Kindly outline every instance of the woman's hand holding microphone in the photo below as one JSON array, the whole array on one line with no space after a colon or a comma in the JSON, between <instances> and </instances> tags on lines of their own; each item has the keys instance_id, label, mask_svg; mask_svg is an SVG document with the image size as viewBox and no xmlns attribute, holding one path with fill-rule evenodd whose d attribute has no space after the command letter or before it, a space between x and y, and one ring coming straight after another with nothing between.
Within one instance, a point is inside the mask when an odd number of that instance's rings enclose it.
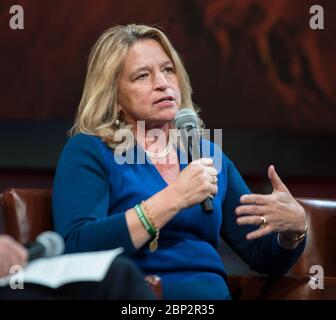
<instances>
[{"instance_id":1,"label":"woman's hand holding microphone","mask_svg":"<svg viewBox=\"0 0 336 320\"><path fill-rule=\"evenodd\" d=\"M174 182L167 187L173 192L175 196L174 198L177 204L179 210L190 207L201 202L211 195L214 196L218 193L217 178L218 173L211 158L201 158L191 162L186 168L182 170Z\"/></svg>"}]
</instances>

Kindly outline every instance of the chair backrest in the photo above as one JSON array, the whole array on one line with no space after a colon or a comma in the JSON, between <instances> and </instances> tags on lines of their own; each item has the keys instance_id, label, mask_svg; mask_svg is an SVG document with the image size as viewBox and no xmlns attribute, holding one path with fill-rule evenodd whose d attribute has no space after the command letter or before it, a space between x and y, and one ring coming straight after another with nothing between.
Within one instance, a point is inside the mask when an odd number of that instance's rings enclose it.
<instances>
[{"instance_id":1,"label":"chair backrest","mask_svg":"<svg viewBox=\"0 0 336 320\"><path fill-rule=\"evenodd\" d=\"M41 232L53 229L52 215L51 198L52 190L48 189L11 189L4 192L0 195L0 204L2 208L3 215L4 231L22 244L26 244L34 240Z\"/></svg>"},{"instance_id":2,"label":"chair backrest","mask_svg":"<svg viewBox=\"0 0 336 320\"><path fill-rule=\"evenodd\" d=\"M310 273L311 266L316 265L321 265L324 269L324 276L336 276L336 200L303 199L297 199L306 209L309 229L306 249L290 272L294 275L306 275ZM52 191L49 189L11 189L0 194L0 204L2 207L4 216L5 232L9 234L22 244L24 244L35 239L38 234L44 231L53 229L52 219L51 196Z\"/></svg>"},{"instance_id":3,"label":"chair backrest","mask_svg":"<svg viewBox=\"0 0 336 320\"><path fill-rule=\"evenodd\" d=\"M304 252L290 272L295 275L304 275L310 273L310 268L315 265L323 266L324 276L331 277L336 277L336 200L306 199L297 199L304 207L307 214L308 230L308 235L306 247Z\"/></svg>"}]
</instances>

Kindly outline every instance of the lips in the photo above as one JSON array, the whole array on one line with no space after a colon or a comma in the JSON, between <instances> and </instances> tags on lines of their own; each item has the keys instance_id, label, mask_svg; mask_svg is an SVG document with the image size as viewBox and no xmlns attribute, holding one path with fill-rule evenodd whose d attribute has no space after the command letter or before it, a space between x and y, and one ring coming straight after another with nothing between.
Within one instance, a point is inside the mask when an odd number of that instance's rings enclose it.
<instances>
[{"instance_id":1,"label":"lips","mask_svg":"<svg viewBox=\"0 0 336 320\"><path fill-rule=\"evenodd\" d=\"M166 96L164 97L163 97L155 101L154 104L158 104L161 103L174 101L174 98L171 96Z\"/></svg>"}]
</instances>

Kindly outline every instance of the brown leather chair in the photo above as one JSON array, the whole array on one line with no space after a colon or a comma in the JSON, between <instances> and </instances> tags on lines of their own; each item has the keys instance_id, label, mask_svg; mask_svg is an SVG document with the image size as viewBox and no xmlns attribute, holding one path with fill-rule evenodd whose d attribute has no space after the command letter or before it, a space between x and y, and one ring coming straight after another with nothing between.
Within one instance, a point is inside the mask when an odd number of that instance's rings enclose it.
<instances>
[{"instance_id":1,"label":"brown leather chair","mask_svg":"<svg viewBox=\"0 0 336 320\"><path fill-rule=\"evenodd\" d=\"M4 228L5 233L9 234L21 244L26 244L32 241L42 232L48 230L53 230L51 198L52 190L48 189L11 189L0 194L0 206ZM156 274L144 277L147 283L153 291L158 299L162 298L161 280Z\"/></svg>"},{"instance_id":2,"label":"brown leather chair","mask_svg":"<svg viewBox=\"0 0 336 320\"><path fill-rule=\"evenodd\" d=\"M322 266L324 270L324 276L331 277L336 277L336 200L301 199L297 199L304 207L307 213L309 233L308 239L304 254L300 258L290 272L294 275L306 275L310 273L311 266L316 265Z\"/></svg>"},{"instance_id":3,"label":"brown leather chair","mask_svg":"<svg viewBox=\"0 0 336 320\"><path fill-rule=\"evenodd\" d=\"M250 276L229 276L228 281L231 292L234 299L256 299L263 300L274 299L299 300L336 299L336 255L335 251L336 243L336 200L308 199L299 198L298 200L304 207L307 213L308 233L306 249L287 275L280 277ZM323 266L324 276L323 283L324 289L312 289L311 283L315 281L314 274L310 274L310 268L315 265Z\"/></svg>"},{"instance_id":4,"label":"brown leather chair","mask_svg":"<svg viewBox=\"0 0 336 320\"><path fill-rule=\"evenodd\" d=\"M34 240L42 232L48 230L53 230L51 196L52 191L49 189L11 189L0 194L0 207L2 207L5 232L10 235L23 245Z\"/></svg>"},{"instance_id":5,"label":"brown leather chair","mask_svg":"<svg viewBox=\"0 0 336 320\"><path fill-rule=\"evenodd\" d=\"M336 299L336 257L335 253L336 241L336 201L309 199L298 199L306 209L309 229L306 249L289 274L285 276L272 278L264 276L236 276L232 275L228 277L228 283L234 299ZM0 195L0 206L3 212L5 231L21 243L24 244L35 239L38 234L44 231L53 229L51 214L51 190L27 189L10 189ZM321 265L324 269L324 290L317 289L313 290L310 285L313 276L309 274L311 265ZM146 279L156 293L158 297L162 297L160 278L151 276Z\"/></svg>"}]
</instances>

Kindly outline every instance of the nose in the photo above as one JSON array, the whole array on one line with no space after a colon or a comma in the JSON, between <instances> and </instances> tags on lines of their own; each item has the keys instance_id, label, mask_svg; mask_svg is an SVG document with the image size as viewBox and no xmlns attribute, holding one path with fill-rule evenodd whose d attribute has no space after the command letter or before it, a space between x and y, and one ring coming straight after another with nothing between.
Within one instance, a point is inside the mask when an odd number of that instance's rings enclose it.
<instances>
[{"instance_id":1,"label":"nose","mask_svg":"<svg viewBox=\"0 0 336 320\"><path fill-rule=\"evenodd\" d=\"M155 75L154 82L154 89L157 90L165 90L170 85L165 77L164 73L160 72L159 72Z\"/></svg>"}]
</instances>

